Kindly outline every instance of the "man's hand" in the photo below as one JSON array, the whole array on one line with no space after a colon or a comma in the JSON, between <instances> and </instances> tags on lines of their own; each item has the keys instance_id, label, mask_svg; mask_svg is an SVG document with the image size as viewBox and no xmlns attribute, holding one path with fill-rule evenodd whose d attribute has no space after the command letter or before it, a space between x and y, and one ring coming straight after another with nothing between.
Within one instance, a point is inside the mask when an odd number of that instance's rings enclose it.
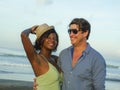
<instances>
[{"instance_id":1,"label":"man's hand","mask_svg":"<svg viewBox=\"0 0 120 90\"><path fill-rule=\"evenodd\" d=\"M37 87L38 85L36 81L36 78L34 78L33 86L33 90L37 90Z\"/></svg>"}]
</instances>

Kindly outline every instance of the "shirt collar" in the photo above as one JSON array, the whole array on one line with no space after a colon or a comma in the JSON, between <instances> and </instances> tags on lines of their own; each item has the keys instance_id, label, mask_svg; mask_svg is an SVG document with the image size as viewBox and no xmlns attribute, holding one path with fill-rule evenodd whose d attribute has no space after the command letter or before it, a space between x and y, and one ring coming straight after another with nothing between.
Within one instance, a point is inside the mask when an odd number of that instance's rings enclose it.
<instances>
[{"instance_id":1,"label":"shirt collar","mask_svg":"<svg viewBox=\"0 0 120 90\"><path fill-rule=\"evenodd\" d=\"M83 52L83 54L88 54L90 50L91 47L89 43L87 43L87 47ZM70 46L71 54L73 54L73 46Z\"/></svg>"},{"instance_id":2,"label":"shirt collar","mask_svg":"<svg viewBox=\"0 0 120 90\"><path fill-rule=\"evenodd\" d=\"M84 51L83 53L84 53L88 54L90 50L91 47L89 43L87 43L87 47Z\"/></svg>"}]
</instances>

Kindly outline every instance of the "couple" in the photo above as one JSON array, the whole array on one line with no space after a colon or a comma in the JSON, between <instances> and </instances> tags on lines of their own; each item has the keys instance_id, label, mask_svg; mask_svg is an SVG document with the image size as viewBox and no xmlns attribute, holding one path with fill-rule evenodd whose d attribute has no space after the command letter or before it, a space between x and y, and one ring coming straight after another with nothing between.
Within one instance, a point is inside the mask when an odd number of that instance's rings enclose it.
<instances>
[{"instance_id":1,"label":"couple","mask_svg":"<svg viewBox=\"0 0 120 90\"><path fill-rule=\"evenodd\" d=\"M32 28L25 30L21 33L21 37L24 48L28 58L30 62L36 77L36 81L35 81L38 85L36 86L34 90L36 89L39 90L60 90L60 83L62 79L62 90L105 90L105 84L106 68L106 64L104 58L97 51L93 49L87 41L89 37L90 33L91 26L89 22L83 18L74 18L69 25L68 33L71 41L71 46L65 49L60 53L59 58L57 56L53 55L52 54L53 51L56 51L58 44L59 40L58 35L55 30L53 26L48 26L47 24L43 24L38 26L33 26ZM37 38L36 39L34 47L28 37L30 33L35 34L36 34ZM39 52L35 51L39 49Z\"/></svg>"}]
</instances>

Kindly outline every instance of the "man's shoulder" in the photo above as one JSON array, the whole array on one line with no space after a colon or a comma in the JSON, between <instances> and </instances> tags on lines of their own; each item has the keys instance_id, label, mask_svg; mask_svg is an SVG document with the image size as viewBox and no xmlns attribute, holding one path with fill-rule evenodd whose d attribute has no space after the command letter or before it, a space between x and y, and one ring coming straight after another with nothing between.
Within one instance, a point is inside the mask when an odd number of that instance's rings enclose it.
<instances>
[{"instance_id":1,"label":"man's shoulder","mask_svg":"<svg viewBox=\"0 0 120 90\"><path fill-rule=\"evenodd\" d=\"M99 55L101 55L99 51L94 48L93 48L89 43L87 49L89 50L86 50L92 54Z\"/></svg>"},{"instance_id":2,"label":"man's shoulder","mask_svg":"<svg viewBox=\"0 0 120 90\"><path fill-rule=\"evenodd\" d=\"M61 51L61 52L65 52L71 50L72 46L70 46L66 48Z\"/></svg>"}]
</instances>

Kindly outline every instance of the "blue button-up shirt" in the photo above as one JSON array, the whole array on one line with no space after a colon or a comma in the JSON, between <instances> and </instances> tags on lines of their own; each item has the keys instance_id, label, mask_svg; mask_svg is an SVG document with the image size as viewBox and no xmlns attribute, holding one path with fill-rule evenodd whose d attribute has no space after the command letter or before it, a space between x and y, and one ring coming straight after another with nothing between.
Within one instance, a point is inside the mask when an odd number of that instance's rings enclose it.
<instances>
[{"instance_id":1,"label":"blue button-up shirt","mask_svg":"<svg viewBox=\"0 0 120 90\"><path fill-rule=\"evenodd\" d=\"M74 67L73 69L72 66L72 56L73 46L67 48L62 51L59 56L59 63L58 63L60 66L63 72L63 83L62 90L105 90L105 84L106 68L106 64L104 58L95 50L88 44L88 45L86 49L83 53L81 58L78 61Z\"/></svg>"}]
</instances>

